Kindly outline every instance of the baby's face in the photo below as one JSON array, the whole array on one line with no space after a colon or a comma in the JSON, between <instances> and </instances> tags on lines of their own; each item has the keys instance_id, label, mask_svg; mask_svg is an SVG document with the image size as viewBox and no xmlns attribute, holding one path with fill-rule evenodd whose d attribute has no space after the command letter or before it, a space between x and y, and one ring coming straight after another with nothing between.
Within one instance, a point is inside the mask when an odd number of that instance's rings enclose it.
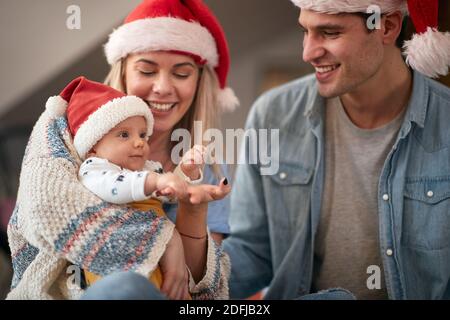
<instances>
[{"instance_id":1,"label":"baby's face","mask_svg":"<svg viewBox=\"0 0 450 320\"><path fill-rule=\"evenodd\" d=\"M147 130L147 126L145 118L141 116L135 116L127 119L120 123L104 136L92 149L88 156L93 156L105 159L123 168L135 171L143 169L146 160L149 153Z\"/></svg>"}]
</instances>

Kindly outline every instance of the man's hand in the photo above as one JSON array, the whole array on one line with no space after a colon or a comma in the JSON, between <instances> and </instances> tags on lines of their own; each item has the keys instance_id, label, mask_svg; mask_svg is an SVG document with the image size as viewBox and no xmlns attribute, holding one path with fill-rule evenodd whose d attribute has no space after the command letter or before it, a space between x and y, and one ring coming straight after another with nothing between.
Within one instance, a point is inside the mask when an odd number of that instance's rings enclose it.
<instances>
[{"instance_id":1,"label":"man's hand","mask_svg":"<svg viewBox=\"0 0 450 320\"><path fill-rule=\"evenodd\" d=\"M189 277L186 266L183 245L179 234L175 229L172 238L167 245L166 250L159 262L159 263L163 277L163 281L161 291L163 293L170 299L175 300L190 300L191 298L188 288L188 283Z\"/></svg>"}]
</instances>

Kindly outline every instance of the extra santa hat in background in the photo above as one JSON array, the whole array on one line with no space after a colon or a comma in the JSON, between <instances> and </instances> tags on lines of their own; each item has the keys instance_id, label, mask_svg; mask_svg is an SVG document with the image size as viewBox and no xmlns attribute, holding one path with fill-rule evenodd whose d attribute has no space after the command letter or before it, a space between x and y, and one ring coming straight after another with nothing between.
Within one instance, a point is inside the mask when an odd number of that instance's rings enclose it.
<instances>
[{"instance_id":1,"label":"extra santa hat in background","mask_svg":"<svg viewBox=\"0 0 450 320\"><path fill-rule=\"evenodd\" d=\"M123 25L109 35L109 39L105 46L105 53L108 61L111 65L131 53L140 53L148 51L166 51L186 54L194 57L199 64L207 64L216 73L219 83L216 99L221 110L232 111L240 104L232 90L226 86L227 79L230 63L229 50L223 30L216 18L206 5L200 0L145 0L134 9L125 20Z\"/></svg>"},{"instance_id":2,"label":"extra santa hat in background","mask_svg":"<svg viewBox=\"0 0 450 320\"><path fill-rule=\"evenodd\" d=\"M340 13L366 12L367 8L372 5L376 5L380 7L382 13L391 13L398 10L410 15L417 33L413 35L412 39L405 42L403 46L407 64L416 70L430 77L434 78L448 73L450 65L450 32L438 32L438 0L290 0L297 6L304 9L325 13L333 14Z\"/></svg>"},{"instance_id":3,"label":"extra santa hat in background","mask_svg":"<svg viewBox=\"0 0 450 320\"><path fill-rule=\"evenodd\" d=\"M69 83L63 90L60 95L49 98L45 108L55 116L67 114L69 130L74 138L74 146L80 157L84 159L88 153L102 137L121 122L132 116L143 116L147 121L147 136L152 135L154 121L153 116L147 104L141 98L134 96L128 96L123 93L103 84L89 80L84 77L78 77Z\"/></svg>"}]
</instances>

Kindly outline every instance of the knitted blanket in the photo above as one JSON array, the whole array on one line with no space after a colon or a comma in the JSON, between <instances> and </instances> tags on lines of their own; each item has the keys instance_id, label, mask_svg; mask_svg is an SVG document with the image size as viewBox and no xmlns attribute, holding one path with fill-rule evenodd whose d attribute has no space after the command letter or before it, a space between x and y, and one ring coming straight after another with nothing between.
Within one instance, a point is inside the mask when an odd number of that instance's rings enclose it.
<instances>
[{"instance_id":1,"label":"knitted blanket","mask_svg":"<svg viewBox=\"0 0 450 320\"><path fill-rule=\"evenodd\" d=\"M84 292L73 276L74 266L104 276L113 272L132 270L147 277L156 267L173 233L174 224L165 217L160 217L152 211L147 212L104 202L89 191L79 182L77 176L81 160L75 151L65 116L66 103L58 95L47 100L46 109L35 125L26 148L21 171L17 202L8 226L8 237L11 249L14 273L11 291L7 299L77 299ZM209 236L207 258L207 266L204 278L196 284L190 279L190 291L193 299L228 299L229 258Z\"/></svg>"}]
</instances>

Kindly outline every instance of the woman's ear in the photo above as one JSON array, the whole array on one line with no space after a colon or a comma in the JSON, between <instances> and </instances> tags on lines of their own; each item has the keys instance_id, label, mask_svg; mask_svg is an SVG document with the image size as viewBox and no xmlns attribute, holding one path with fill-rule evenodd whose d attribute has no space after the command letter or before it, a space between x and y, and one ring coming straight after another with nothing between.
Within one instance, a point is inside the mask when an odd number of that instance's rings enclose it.
<instances>
[{"instance_id":1,"label":"woman's ear","mask_svg":"<svg viewBox=\"0 0 450 320\"><path fill-rule=\"evenodd\" d=\"M388 45L395 45L396 41L400 34L402 29L403 18L403 14L399 11L396 11L392 13L385 16L384 19L383 40L383 44Z\"/></svg>"}]
</instances>

